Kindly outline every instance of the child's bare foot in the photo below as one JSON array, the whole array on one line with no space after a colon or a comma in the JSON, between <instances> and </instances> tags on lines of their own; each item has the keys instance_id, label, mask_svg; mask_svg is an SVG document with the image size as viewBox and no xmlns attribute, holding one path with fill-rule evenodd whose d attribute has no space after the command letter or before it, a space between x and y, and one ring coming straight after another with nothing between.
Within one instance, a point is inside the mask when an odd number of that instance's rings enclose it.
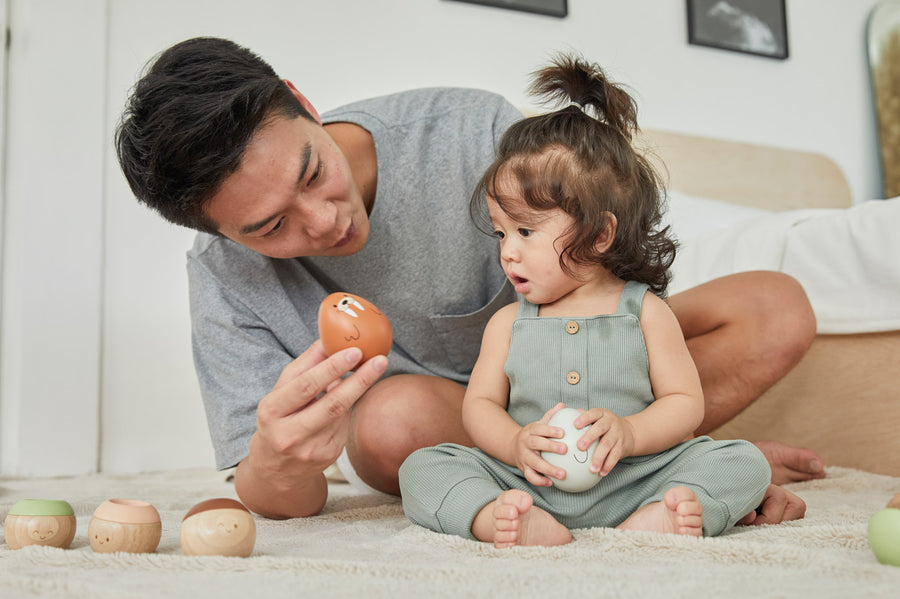
<instances>
[{"instance_id":1,"label":"child's bare foot","mask_svg":"<svg viewBox=\"0 0 900 599\"><path fill-rule=\"evenodd\" d=\"M551 514L540 508L533 506L533 498L524 491L513 489L504 492L493 502L485 506L477 515L472 525L472 533L480 541L493 542L496 548L505 548L517 545L527 546L532 545L549 546L562 545L571 542L572 536L568 529L553 518Z\"/></svg>"},{"instance_id":2,"label":"child's bare foot","mask_svg":"<svg viewBox=\"0 0 900 599\"><path fill-rule=\"evenodd\" d=\"M660 532L692 536L702 536L702 505L696 495L691 489L682 486L670 489L665 493L663 501L649 504L639 509L621 524L617 528L621 529Z\"/></svg>"}]
</instances>

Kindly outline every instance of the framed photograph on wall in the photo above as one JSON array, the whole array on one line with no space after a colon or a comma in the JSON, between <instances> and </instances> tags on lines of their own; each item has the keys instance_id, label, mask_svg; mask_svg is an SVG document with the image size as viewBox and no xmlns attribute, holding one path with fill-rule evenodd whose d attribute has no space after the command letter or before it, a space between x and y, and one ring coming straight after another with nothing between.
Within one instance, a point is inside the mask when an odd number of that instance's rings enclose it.
<instances>
[{"instance_id":1,"label":"framed photograph on wall","mask_svg":"<svg viewBox=\"0 0 900 599\"><path fill-rule=\"evenodd\" d=\"M688 39L690 44L705 46L785 60L788 56L787 28L785 0L687 0Z\"/></svg>"},{"instance_id":2,"label":"framed photograph on wall","mask_svg":"<svg viewBox=\"0 0 900 599\"><path fill-rule=\"evenodd\" d=\"M567 0L453 0L455 1L504 8L552 16L559 17L566 17L568 11L567 4Z\"/></svg>"}]
</instances>

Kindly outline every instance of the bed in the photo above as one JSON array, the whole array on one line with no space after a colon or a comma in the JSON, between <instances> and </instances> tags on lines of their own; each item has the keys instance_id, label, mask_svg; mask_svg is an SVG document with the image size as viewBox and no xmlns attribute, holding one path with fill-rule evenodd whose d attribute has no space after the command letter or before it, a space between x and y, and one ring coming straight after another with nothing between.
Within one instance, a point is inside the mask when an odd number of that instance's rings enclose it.
<instances>
[{"instance_id":1,"label":"bed","mask_svg":"<svg viewBox=\"0 0 900 599\"><path fill-rule=\"evenodd\" d=\"M774 439L819 451L827 463L900 477L900 272L900 242L894 228L900 226L900 200L872 201L852 206L848 186L838 166L822 155L654 131L646 133L644 143L667 167L670 175L672 227L684 231L682 253L676 260L673 292L722 274L759 268L785 271L798 278L807 290L818 320L818 335L809 352L797 367L742 414L712 434L717 438Z\"/></svg>"},{"instance_id":2,"label":"bed","mask_svg":"<svg viewBox=\"0 0 900 599\"><path fill-rule=\"evenodd\" d=\"M69 550L33 546L14 551L0 544L0 597L293 597L297 596L366 597L590 596L595 597L723 596L736 597L895 597L900 586L900 568L878 564L865 537L868 519L900 491L900 323L897 319L900 269L890 261L900 254L890 228L900 214L899 200L851 206L847 185L839 169L827 157L651 130L640 141L667 164L672 195L669 217L684 246L675 266L675 287L684 287L727 271L775 268L797 275L808 289L818 316L820 336L799 366L736 419L714 433L716 437L771 438L815 449L826 458L828 478L788 486L809 504L806 519L772 526L739 528L719 538L701 539L600 529L575 531L575 542L563 547L496 550L486 545L426 531L407 522L397 498L359 493L337 477L330 481L330 500L319 517L278 522L256 518L256 546L250 558L186 557L178 546L181 519L196 502L215 497L237 497L225 471L189 470L118 476L103 474L47 479L0 479L0 518L20 499L34 497L65 499L73 505L77 520L76 536ZM94 508L114 496L152 502L162 517L162 539L153 554L101 554L91 551L86 531ZM872 260L878 268L861 267Z\"/></svg>"},{"instance_id":3,"label":"bed","mask_svg":"<svg viewBox=\"0 0 900 599\"><path fill-rule=\"evenodd\" d=\"M682 220L703 220L705 215L717 211L723 214L706 225L691 224L675 269L674 291L727 272L760 268L785 271L799 279L806 288L818 319L819 333L809 352L797 367L743 413L711 435L717 438L772 439L817 450L827 463L900 477L900 302L900 249L894 227L900 226L899 200L873 201L851 207L850 193L840 169L825 156L654 131L646 133L644 142L668 167L672 190L671 211ZM722 202L735 203L739 210L718 205Z\"/></svg>"}]
</instances>

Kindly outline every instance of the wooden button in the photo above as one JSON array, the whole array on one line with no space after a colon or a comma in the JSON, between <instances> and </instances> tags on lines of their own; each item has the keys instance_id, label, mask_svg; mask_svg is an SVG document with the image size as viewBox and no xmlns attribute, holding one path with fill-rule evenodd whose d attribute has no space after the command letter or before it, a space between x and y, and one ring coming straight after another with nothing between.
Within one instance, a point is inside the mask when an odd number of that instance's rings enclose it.
<instances>
[{"instance_id":1,"label":"wooden button","mask_svg":"<svg viewBox=\"0 0 900 599\"><path fill-rule=\"evenodd\" d=\"M579 326L577 322L573 321L568 321L566 324L566 332L570 334L575 334L579 331Z\"/></svg>"},{"instance_id":2,"label":"wooden button","mask_svg":"<svg viewBox=\"0 0 900 599\"><path fill-rule=\"evenodd\" d=\"M574 371L570 371L567 375L566 379L569 384L573 385L577 384L580 380L580 376L578 372Z\"/></svg>"}]
</instances>

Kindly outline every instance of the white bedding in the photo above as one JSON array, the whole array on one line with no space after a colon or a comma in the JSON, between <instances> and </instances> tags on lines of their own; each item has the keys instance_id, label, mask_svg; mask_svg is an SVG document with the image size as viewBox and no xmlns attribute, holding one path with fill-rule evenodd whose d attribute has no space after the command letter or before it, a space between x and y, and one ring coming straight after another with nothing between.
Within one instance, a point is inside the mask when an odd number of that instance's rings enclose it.
<instances>
[{"instance_id":1,"label":"white bedding","mask_svg":"<svg viewBox=\"0 0 900 599\"><path fill-rule=\"evenodd\" d=\"M673 266L672 294L722 275L760 269L781 271L796 277L806 290L816 315L819 334L843 334L900 330L900 237L897 230L900 223L900 198L868 201L846 209L816 209L773 212L670 192L670 204L666 220L682 243Z\"/></svg>"}]
</instances>

